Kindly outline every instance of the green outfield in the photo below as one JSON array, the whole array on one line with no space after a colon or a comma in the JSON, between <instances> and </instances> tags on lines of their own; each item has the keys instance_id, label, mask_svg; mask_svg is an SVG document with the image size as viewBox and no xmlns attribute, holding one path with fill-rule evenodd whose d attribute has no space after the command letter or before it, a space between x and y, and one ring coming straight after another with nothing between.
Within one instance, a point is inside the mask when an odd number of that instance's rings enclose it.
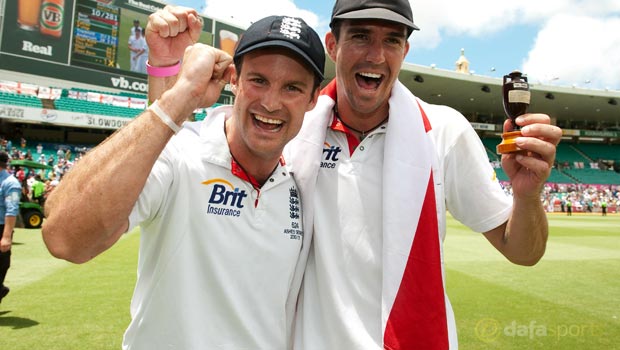
<instances>
[{"instance_id":1,"label":"green outfield","mask_svg":"<svg viewBox=\"0 0 620 350\"><path fill-rule=\"evenodd\" d=\"M453 220L449 223L448 236L445 242L448 292L454 307L457 320L461 349L593 349L620 349L620 216L583 215L568 217L561 214L548 215L550 226L550 235L546 253L542 261L533 267L520 267L507 262L485 239L465 228Z\"/></svg>"},{"instance_id":2,"label":"green outfield","mask_svg":"<svg viewBox=\"0 0 620 350\"><path fill-rule=\"evenodd\" d=\"M445 249L448 289L456 314L461 349L620 349L620 215L611 215L606 217L581 215L569 217L557 214L549 216L551 232L546 255L536 267L519 267L506 262L483 238L450 219ZM43 247L39 231L19 229L15 234L12 266L6 281L12 291L0 305L0 349L23 350L49 350L120 349L123 332L129 321L129 303L135 279L139 234L135 232L127 235L109 251L85 265L74 265L52 258Z\"/></svg>"}]
</instances>

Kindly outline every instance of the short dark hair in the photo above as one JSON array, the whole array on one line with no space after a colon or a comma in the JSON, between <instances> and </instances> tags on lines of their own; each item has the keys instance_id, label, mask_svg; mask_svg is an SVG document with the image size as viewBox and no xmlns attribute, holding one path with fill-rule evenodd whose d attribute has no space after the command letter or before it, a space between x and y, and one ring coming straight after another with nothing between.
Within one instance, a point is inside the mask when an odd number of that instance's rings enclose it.
<instances>
[{"instance_id":1,"label":"short dark hair","mask_svg":"<svg viewBox=\"0 0 620 350\"><path fill-rule=\"evenodd\" d=\"M342 21L343 20L334 20L330 25L331 32L332 32L337 42L339 40L341 31Z\"/></svg>"}]
</instances>

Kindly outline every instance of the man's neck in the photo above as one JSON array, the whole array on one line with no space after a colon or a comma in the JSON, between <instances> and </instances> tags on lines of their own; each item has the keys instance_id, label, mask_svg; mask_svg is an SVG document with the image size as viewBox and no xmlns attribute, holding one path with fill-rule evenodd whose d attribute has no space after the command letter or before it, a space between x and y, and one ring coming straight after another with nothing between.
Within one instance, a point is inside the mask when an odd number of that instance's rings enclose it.
<instances>
[{"instance_id":1,"label":"man's neck","mask_svg":"<svg viewBox=\"0 0 620 350\"><path fill-rule=\"evenodd\" d=\"M346 99L337 99L335 111L340 119L348 128L353 130L362 134L370 132L385 122L389 114L389 107L387 104L373 111L367 112L363 112L353 109Z\"/></svg>"},{"instance_id":2,"label":"man's neck","mask_svg":"<svg viewBox=\"0 0 620 350\"><path fill-rule=\"evenodd\" d=\"M225 123L225 129L227 141L231 155L244 172L250 177L254 178L261 187L268 179L270 177L277 166L280 159L280 155L267 159L258 157L257 155L248 150L244 143L238 139L241 138L234 132L231 118L228 118Z\"/></svg>"},{"instance_id":3,"label":"man's neck","mask_svg":"<svg viewBox=\"0 0 620 350\"><path fill-rule=\"evenodd\" d=\"M252 155L249 155L244 152L237 152L241 155L237 155L231 148L231 154L233 158L241 168L241 172L248 176L249 178L253 178L261 188L273 173L278 164L279 157L272 161L266 161L258 158Z\"/></svg>"}]
</instances>

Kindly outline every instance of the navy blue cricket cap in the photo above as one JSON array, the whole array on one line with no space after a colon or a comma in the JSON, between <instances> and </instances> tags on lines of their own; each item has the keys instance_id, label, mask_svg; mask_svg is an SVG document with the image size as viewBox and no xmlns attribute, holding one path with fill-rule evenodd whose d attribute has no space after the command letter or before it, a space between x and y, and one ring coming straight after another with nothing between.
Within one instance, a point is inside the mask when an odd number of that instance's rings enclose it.
<instances>
[{"instance_id":1,"label":"navy blue cricket cap","mask_svg":"<svg viewBox=\"0 0 620 350\"><path fill-rule=\"evenodd\" d=\"M268 16L252 24L242 35L235 50L234 59L237 60L243 55L255 49L273 47L282 47L290 49L300 56L307 65L322 79L324 79L325 55L325 51L322 42L317 33L300 18L285 16Z\"/></svg>"},{"instance_id":2,"label":"navy blue cricket cap","mask_svg":"<svg viewBox=\"0 0 620 350\"><path fill-rule=\"evenodd\" d=\"M355 19L380 19L402 24L407 27L409 36L414 31L420 29L414 24L411 6L408 0L337 0L333 8L330 25L333 29L334 20Z\"/></svg>"}]
</instances>

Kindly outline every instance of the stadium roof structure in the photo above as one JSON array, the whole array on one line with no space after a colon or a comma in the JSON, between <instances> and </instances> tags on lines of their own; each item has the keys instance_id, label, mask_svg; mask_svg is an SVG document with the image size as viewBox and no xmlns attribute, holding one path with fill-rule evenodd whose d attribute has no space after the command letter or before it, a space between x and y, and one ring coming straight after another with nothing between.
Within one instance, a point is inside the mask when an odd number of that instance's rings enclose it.
<instances>
[{"instance_id":1,"label":"stadium roof structure","mask_svg":"<svg viewBox=\"0 0 620 350\"><path fill-rule=\"evenodd\" d=\"M479 115L504 117L501 88L502 84L502 78L498 78L465 73L412 64L404 63L398 79L417 96L428 103L447 105L458 110L466 116ZM547 114L553 119L573 121L604 121L608 124L620 125L620 91L588 89L576 87L567 87L541 84L530 81L530 89L532 93L530 110ZM334 65L329 58L326 67L326 80L332 80L335 74Z\"/></svg>"}]
</instances>

